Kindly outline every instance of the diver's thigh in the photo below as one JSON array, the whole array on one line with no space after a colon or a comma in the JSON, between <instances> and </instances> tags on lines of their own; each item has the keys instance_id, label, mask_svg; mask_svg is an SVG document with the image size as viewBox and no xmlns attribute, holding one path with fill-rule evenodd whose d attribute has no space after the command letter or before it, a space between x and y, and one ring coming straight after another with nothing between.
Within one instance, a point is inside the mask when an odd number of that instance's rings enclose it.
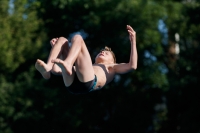
<instances>
[{"instance_id":1,"label":"diver's thigh","mask_svg":"<svg viewBox=\"0 0 200 133\"><path fill-rule=\"evenodd\" d=\"M80 81L82 82L86 82L91 80L94 79L94 72L92 62L91 57L87 48L84 42L82 45L81 51L78 56L75 62L76 70L77 75Z\"/></svg>"}]
</instances>

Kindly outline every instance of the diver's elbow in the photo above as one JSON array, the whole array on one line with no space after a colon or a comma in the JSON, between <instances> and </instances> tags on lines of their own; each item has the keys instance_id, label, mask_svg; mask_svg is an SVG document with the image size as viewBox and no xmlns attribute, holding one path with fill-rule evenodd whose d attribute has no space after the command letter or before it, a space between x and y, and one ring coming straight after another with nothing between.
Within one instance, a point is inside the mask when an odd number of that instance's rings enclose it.
<instances>
[{"instance_id":1,"label":"diver's elbow","mask_svg":"<svg viewBox=\"0 0 200 133\"><path fill-rule=\"evenodd\" d=\"M137 69L137 65L132 65L131 68L131 70L136 70Z\"/></svg>"}]
</instances>

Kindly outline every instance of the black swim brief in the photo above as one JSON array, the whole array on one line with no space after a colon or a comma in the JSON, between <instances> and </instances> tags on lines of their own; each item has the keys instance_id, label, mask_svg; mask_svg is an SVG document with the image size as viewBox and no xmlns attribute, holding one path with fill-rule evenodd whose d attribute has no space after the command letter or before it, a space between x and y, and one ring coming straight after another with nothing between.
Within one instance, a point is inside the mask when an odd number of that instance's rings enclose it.
<instances>
[{"instance_id":1,"label":"black swim brief","mask_svg":"<svg viewBox=\"0 0 200 133\"><path fill-rule=\"evenodd\" d=\"M97 79L96 75L95 75L93 80L87 82L83 82L79 81L79 80L76 74L75 74L73 83L68 87L67 88L71 93L76 94L83 94L93 91L96 86L97 80Z\"/></svg>"}]
</instances>

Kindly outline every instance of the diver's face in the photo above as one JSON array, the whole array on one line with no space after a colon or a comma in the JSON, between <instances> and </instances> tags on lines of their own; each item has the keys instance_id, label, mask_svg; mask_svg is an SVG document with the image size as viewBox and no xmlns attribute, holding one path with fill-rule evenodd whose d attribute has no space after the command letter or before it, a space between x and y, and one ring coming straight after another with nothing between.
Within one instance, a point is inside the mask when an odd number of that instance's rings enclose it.
<instances>
[{"instance_id":1,"label":"diver's face","mask_svg":"<svg viewBox=\"0 0 200 133\"><path fill-rule=\"evenodd\" d=\"M110 51L101 51L96 57L96 63L102 63L100 62L105 63L114 63L114 60L112 55Z\"/></svg>"}]
</instances>

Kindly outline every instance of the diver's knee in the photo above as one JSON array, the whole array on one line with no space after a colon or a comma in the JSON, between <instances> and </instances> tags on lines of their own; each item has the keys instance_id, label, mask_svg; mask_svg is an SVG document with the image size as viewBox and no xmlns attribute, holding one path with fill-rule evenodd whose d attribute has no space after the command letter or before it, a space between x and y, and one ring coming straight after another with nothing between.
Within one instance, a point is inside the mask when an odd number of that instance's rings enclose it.
<instances>
[{"instance_id":1,"label":"diver's knee","mask_svg":"<svg viewBox=\"0 0 200 133\"><path fill-rule=\"evenodd\" d=\"M83 41L83 39L81 35L77 34L72 37L72 42L76 40L77 41Z\"/></svg>"},{"instance_id":2,"label":"diver's knee","mask_svg":"<svg viewBox=\"0 0 200 133\"><path fill-rule=\"evenodd\" d=\"M69 40L64 37L60 37L59 36L58 41L62 42L63 45L65 43L68 42L68 41Z\"/></svg>"}]
</instances>

